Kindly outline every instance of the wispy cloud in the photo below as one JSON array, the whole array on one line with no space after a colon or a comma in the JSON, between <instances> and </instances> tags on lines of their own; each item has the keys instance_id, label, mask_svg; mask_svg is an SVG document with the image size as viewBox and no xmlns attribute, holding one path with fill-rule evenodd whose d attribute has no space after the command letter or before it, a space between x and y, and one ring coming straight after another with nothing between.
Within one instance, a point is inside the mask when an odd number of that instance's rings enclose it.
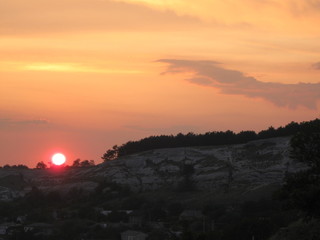
<instances>
[{"instance_id":1,"label":"wispy cloud","mask_svg":"<svg viewBox=\"0 0 320 240\"><path fill-rule=\"evenodd\" d=\"M169 65L165 73L189 72L193 72L194 76L187 80L193 83L204 86L209 86L220 90L222 94L240 95L252 98L260 98L273 103L278 106L282 107L297 108L299 105L304 106L310 109L317 109L317 102L320 98L320 83L306 83L288 84L273 82L263 82L240 71L224 68L222 64L214 61L194 61L174 59L162 59L158 62L168 63Z\"/></svg>"},{"instance_id":2,"label":"wispy cloud","mask_svg":"<svg viewBox=\"0 0 320 240\"><path fill-rule=\"evenodd\" d=\"M168 134L179 133L181 132L186 133L191 131L191 128L193 131L197 130L197 127L192 125L178 125L163 127L149 127L137 125L125 125L124 128L131 130L142 132L148 132L152 134L156 133L163 134Z\"/></svg>"},{"instance_id":3,"label":"wispy cloud","mask_svg":"<svg viewBox=\"0 0 320 240\"><path fill-rule=\"evenodd\" d=\"M173 11L158 11L149 7L130 3L109 1L81 0L75 0L53 1L32 0L28 1L7 1L3 4L0 0L0 14L1 18L0 35L6 34L34 34L52 32L82 32L87 30L92 31L129 31L145 30L158 31L172 29L178 30L181 29L189 29L191 25L197 25L201 22L197 17L184 16L180 16Z\"/></svg>"}]
</instances>

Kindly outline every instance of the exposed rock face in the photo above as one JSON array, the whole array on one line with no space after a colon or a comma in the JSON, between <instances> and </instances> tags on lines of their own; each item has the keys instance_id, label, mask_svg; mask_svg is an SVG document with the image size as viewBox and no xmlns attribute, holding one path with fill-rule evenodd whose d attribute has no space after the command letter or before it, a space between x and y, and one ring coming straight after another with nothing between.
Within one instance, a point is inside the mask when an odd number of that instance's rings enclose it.
<instances>
[{"instance_id":1,"label":"exposed rock face","mask_svg":"<svg viewBox=\"0 0 320 240\"><path fill-rule=\"evenodd\" d=\"M191 187L201 190L210 191L219 193L232 192L244 193L252 191L274 184L281 184L286 173L294 172L306 167L302 164L294 161L289 157L289 144L290 138L276 138L256 141L244 144L209 147L195 147L164 149L159 149L140 153L120 158L114 161L107 162L94 167L70 169L57 173L46 170L38 170L8 171L1 169L0 174L0 186L4 187L0 192L7 198L10 186L1 184L1 180L13 175L18 175L22 186L21 194L30 190L30 186L37 186L44 190L58 190L66 192L75 187L89 191L93 191L97 185L97 181L104 179L120 184L127 185L134 191L156 190L161 188L176 189L180 186Z\"/></svg>"},{"instance_id":2,"label":"exposed rock face","mask_svg":"<svg viewBox=\"0 0 320 240\"><path fill-rule=\"evenodd\" d=\"M196 147L165 149L154 150L128 156L101 165L101 170L106 178L117 183L129 185L132 189L141 191L148 190L154 190L164 187L173 187L187 180L191 183L198 189L214 191L229 191L236 190L249 191L266 185L275 184L280 184L287 172L294 172L305 167L302 164L292 161L289 156L289 144L290 138L275 138L270 139L255 141L245 144L211 147ZM186 164L192 170L188 173L183 170Z\"/></svg>"}]
</instances>

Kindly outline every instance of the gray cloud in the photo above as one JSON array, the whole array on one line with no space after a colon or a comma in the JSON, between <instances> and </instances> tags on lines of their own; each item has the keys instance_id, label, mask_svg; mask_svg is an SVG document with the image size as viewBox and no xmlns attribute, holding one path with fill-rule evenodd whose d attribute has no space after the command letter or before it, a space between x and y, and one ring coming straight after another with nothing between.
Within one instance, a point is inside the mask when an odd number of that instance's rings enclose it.
<instances>
[{"instance_id":1,"label":"gray cloud","mask_svg":"<svg viewBox=\"0 0 320 240\"><path fill-rule=\"evenodd\" d=\"M17 124L32 124L36 125L41 124L46 124L50 123L46 120L42 119L37 119L39 120L27 120L14 122Z\"/></svg>"},{"instance_id":2,"label":"gray cloud","mask_svg":"<svg viewBox=\"0 0 320 240\"><path fill-rule=\"evenodd\" d=\"M243 72L223 68L220 63L213 61L195 61L172 59L162 59L158 62L168 63L169 65L165 73L174 73L186 71L194 72L194 77L186 80L199 85L208 86L220 89L221 93L233 95L240 95L252 98L261 98L281 107L297 108L299 105L304 106L310 109L317 109L317 102L320 98L320 83L307 83L287 84L272 82L262 82L253 77L245 75Z\"/></svg>"}]
</instances>

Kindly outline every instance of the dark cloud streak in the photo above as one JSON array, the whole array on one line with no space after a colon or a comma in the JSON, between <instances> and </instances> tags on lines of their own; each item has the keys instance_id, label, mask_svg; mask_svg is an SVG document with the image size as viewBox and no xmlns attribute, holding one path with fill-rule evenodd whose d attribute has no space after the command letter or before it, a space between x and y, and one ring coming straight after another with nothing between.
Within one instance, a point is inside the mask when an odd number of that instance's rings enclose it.
<instances>
[{"instance_id":1,"label":"dark cloud streak","mask_svg":"<svg viewBox=\"0 0 320 240\"><path fill-rule=\"evenodd\" d=\"M312 66L314 69L319 70L320 70L320 62L316 62L318 63L314 63Z\"/></svg>"},{"instance_id":2,"label":"dark cloud streak","mask_svg":"<svg viewBox=\"0 0 320 240\"><path fill-rule=\"evenodd\" d=\"M22 120L14 120L6 118L2 118L1 120L0 118L0 126L20 126L25 125L23 126L34 125L43 125L48 124L50 123L46 120L42 119Z\"/></svg>"},{"instance_id":3,"label":"dark cloud streak","mask_svg":"<svg viewBox=\"0 0 320 240\"><path fill-rule=\"evenodd\" d=\"M281 107L288 107L294 109L298 107L299 105L304 106L310 109L317 109L317 102L320 98L320 83L306 83L288 84L272 82L262 82L253 77L247 75L240 71L223 68L220 63L213 61L195 61L172 59L162 59L157 61L169 64L166 73L174 73L187 71L195 73L193 77L187 80L193 83L204 86L209 86L220 90L222 94L240 95L252 98L261 98Z\"/></svg>"}]
</instances>

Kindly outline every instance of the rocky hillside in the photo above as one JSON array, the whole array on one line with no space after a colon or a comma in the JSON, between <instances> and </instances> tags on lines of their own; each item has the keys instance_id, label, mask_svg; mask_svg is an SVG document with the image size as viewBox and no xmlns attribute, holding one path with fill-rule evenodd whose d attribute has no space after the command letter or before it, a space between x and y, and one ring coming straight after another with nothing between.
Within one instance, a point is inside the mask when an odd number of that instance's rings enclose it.
<instances>
[{"instance_id":1,"label":"rocky hillside","mask_svg":"<svg viewBox=\"0 0 320 240\"><path fill-rule=\"evenodd\" d=\"M120 184L127 185L134 191L145 191L163 189L178 190L187 188L208 191L218 193L232 193L245 194L281 184L286 173L297 171L305 167L300 163L294 162L289 156L289 144L290 138L275 138L249 142L245 144L210 147L195 147L164 149L149 151L127 156L89 168L71 168L60 171L46 170L12 170L0 169L0 194L2 199L8 199L25 194L33 185L45 190L54 190L67 191L75 187L89 191L93 191L99 181L106 180Z\"/></svg>"},{"instance_id":2,"label":"rocky hillside","mask_svg":"<svg viewBox=\"0 0 320 240\"><path fill-rule=\"evenodd\" d=\"M142 191L147 190L155 190L159 188L177 186L187 180L194 185L196 189L215 191L248 191L272 184L280 184L287 172L294 172L304 167L303 164L292 161L289 156L289 144L290 138L274 138L271 139L255 141L244 144L213 147L199 147L164 149L149 151L124 157L117 160L105 163L99 167L105 178L118 183L130 185L133 189Z\"/></svg>"}]
</instances>

